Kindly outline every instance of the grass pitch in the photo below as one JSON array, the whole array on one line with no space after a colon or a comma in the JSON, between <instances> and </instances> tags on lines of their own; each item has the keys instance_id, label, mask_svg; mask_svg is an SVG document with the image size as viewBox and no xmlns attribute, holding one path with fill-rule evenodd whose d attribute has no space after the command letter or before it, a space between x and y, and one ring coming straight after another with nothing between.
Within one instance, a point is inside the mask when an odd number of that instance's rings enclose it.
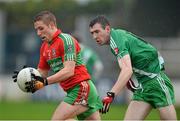
<instances>
[{"instance_id":1,"label":"grass pitch","mask_svg":"<svg viewBox=\"0 0 180 121\"><path fill-rule=\"evenodd\" d=\"M51 102L0 102L0 120L50 120L52 115L58 104L59 103ZM109 112L106 114L101 115L103 121L104 120L122 120L124 116L127 106L123 105L112 105ZM152 110L152 111L147 118L147 120L159 120L158 112L156 110ZM178 119L180 119L180 107L176 107Z\"/></svg>"}]
</instances>

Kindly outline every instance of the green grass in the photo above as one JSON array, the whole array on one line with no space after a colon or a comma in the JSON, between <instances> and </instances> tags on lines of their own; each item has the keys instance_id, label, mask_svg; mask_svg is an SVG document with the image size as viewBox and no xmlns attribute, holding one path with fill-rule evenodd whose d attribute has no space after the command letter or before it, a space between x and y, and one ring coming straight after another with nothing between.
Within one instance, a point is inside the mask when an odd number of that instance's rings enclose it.
<instances>
[{"instance_id":1,"label":"green grass","mask_svg":"<svg viewBox=\"0 0 180 121\"><path fill-rule=\"evenodd\" d=\"M58 104L52 103L48 103L40 102L36 103L30 102L22 102L24 103L16 102L1 102L0 105L0 120L7 120L5 119L12 120L43 120L47 119L45 120L51 119L51 116L53 112L56 108L56 105Z\"/></svg>"},{"instance_id":2,"label":"green grass","mask_svg":"<svg viewBox=\"0 0 180 121\"><path fill-rule=\"evenodd\" d=\"M59 103L45 102L7 102L0 102L0 120L50 120L52 115L58 104ZM109 112L106 114L101 115L103 121L104 120L122 120L123 118L127 107L124 105L112 105ZM152 110L152 111L147 118L147 120L159 120L158 112L156 110ZM176 107L178 119L180 119L180 107Z\"/></svg>"},{"instance_id":3,"label":"green grass","mask_svg":"<svg viewBox=\"0 0 180 121\"><path fill-rule=\"evenodd\" d=\"M127 107L128 106L113 105L110 109L110 111L106 114L105 115L103 114L101 115L102 119L107 120L109 119L114 120L123 120ZM159 120L159 116L157 111L156 110L152 110L152 112L148 115L147 120Z\"/></svg>"}]
</instances>

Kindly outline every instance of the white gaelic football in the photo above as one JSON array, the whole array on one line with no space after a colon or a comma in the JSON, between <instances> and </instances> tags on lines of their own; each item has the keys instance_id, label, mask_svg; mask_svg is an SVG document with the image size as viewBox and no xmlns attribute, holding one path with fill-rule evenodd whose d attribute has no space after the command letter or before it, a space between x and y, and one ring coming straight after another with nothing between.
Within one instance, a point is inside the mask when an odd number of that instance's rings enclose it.
<instances>
[{"instance_id":1,"label":"white gaelic football","mask_svg":"<svg viewBox=\"0 0 180 121\"><path fill-rule=\"evenodd\" d=\"M19 87L22 91L26 92L28 91L24 88L26 87L25 83L31 81L32 80L31 73L33 73L37 76L41 76L38 70L34 68L30 67L28 67L23 69L18 73L17 78L17 83Z\"/></svg>"}]
</instances>

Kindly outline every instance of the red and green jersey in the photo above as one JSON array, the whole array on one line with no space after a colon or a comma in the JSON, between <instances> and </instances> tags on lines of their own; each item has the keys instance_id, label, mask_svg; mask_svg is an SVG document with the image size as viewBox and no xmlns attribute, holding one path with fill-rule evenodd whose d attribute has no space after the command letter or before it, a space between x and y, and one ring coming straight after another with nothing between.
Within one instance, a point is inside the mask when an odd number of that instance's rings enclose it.
<instances>
[{"instance_id":1,"label":"red and green jersey","mask_svg":"<svg viewBox=\"0 0 180 121\"><path fill-rule=\"evenodd\" d=\"M50 43L44 42L42 44L40 52L40 58L38 66L38 68L48 70L52 69L55 73L56 73L65 67L63 63L66 61L76 61L75 70L74 76L71 77L66 80L61 81L60 84L65 91L73 87L78 84L82 81L90 79L90 75L88 73L86 68L83 64L82 58L80 53L81 49L78 43L71 35L63 33L59 30L54 34L52 41Z\"/></svg>"}]
</instances>

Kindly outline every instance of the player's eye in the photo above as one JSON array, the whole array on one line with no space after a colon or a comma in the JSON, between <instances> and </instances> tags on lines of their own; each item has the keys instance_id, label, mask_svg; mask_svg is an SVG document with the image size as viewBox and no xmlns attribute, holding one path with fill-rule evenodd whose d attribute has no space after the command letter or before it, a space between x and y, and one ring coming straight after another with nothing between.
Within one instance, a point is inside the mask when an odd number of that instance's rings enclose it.
<instances>
[{"instance_id":1,"label":"player's eye","mask_svg":"<svg viewBox=\"0 0 180 121\"><path fill-rule=\"evenodd\" d=\"M97 34L99 33L99 30L97 30L95 31L93 32Z\"/></svg>"},{"instance_id":2,"label":"player's eye","mask_svg":"<svg viewBox=\"0 0 180 121\"><path fill-rule=\"evenodd\" d=\"M44 28L43 27L39 27L39 29L41 32Z\"/></svg>"}]
</instances>

